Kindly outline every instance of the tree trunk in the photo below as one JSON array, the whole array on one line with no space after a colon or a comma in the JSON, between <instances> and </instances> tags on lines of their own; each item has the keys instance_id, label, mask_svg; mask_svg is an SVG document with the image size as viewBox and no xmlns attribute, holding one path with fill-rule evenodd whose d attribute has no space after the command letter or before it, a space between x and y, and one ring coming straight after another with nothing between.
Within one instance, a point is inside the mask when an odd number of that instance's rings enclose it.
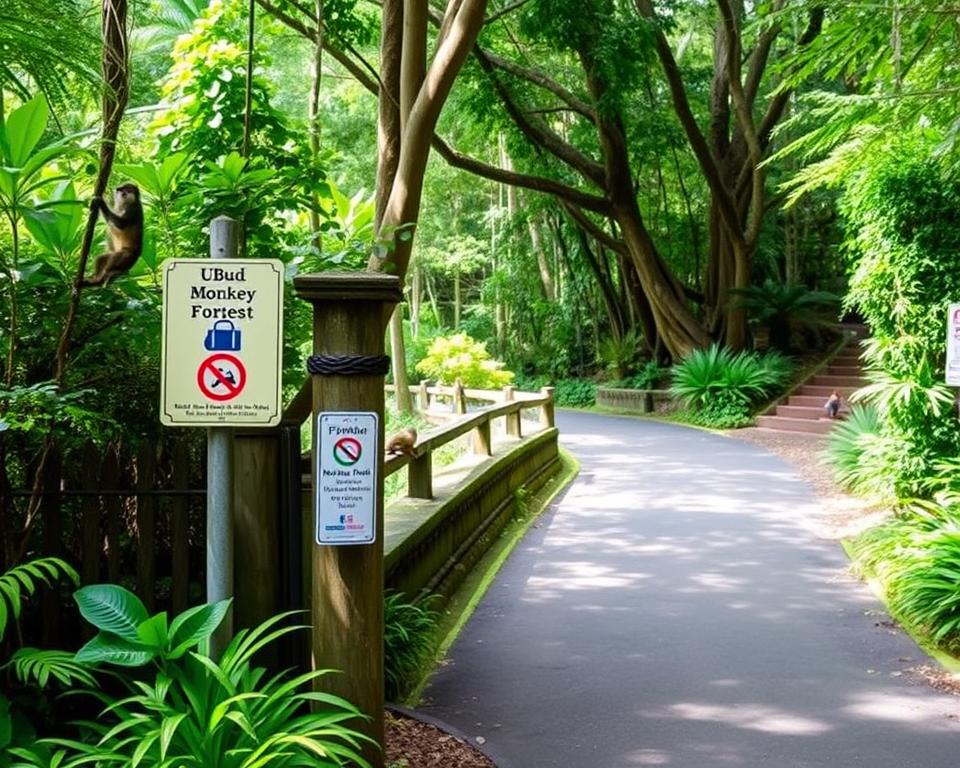
<instances>
[{"instance_id":1,"label":"tree trunk","mask_svg":"<svg viewBox=\"0 0 960 768\"><path fill-rule=\"evenodd\" d=\"M528 227L531 239L531 244L537 259L542 288L546 299L550 302L554 302L556 298L555 287L548 260L547 255L544 249L541 235L538 223L535 217L530 217L528 220Z\"/></svg>"},{"instance_id":2,"label":"tree trunk","mask_svg":"<svg viewBox=\"0 0 960 768\"><path fill-rule=\"evenodd\" d=\"M402 304L398 304L391 317L390 326L390 333L393 379L396 395L396 406L401 413L413 413L413 401L410 391L406 369L405 346L403 335L403 313Z\"/></svg>"}]
</instances>

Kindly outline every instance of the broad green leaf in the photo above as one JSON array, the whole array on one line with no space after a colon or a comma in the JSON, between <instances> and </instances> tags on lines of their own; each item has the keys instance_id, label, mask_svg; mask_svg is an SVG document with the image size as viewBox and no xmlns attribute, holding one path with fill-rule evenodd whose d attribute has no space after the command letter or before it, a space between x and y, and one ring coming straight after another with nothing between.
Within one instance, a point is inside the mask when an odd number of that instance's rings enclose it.
<instances>
[{"instance_id":1,"label":"broad green leaf","mask_svg":"<svg viewBox=\"0 0 960 768\"><path fill-rule=\"evenodd\" d=\"M226 600L213 604L202 605L187 610L181 614L170 624L170 645L172 649L168 658L173 659L179 658L187 651L209 637L220 624L230 607L230 600Z\"/></svg>"},{"instance_id":2,"label":"broad green leaf","mask_svg":"<svg viewBox=\"0 0 960 768\"><path fill-rule=\"evenodd\" d=\"M90 665L105 663L130 667L141 666L147 663L157 656L157 650L106 632L101 632L78 651L73 659L79 663Z\"/></svg>"},{"instance_id":3,"label":"broad green leaf","mask_svg":"<svg viewBox=\"0 0 960 768\"><path fill-rule=\"evenodd\" d=\"M141 642L146 645L158 649L163 649L166 645L168 640L167 621L167 616L165 612L161 612L151 617L139 625L138 630L138 635Z\"/></svg>"},{"instance_id":4,"label":"broad green leaf","mask_svg":"<svg viewBox=\"0 0 960 768\"><path fill-rule=\"evenodd\" d=\"M17 167L23 166L32 153L43 134L47 126L49 111L45 98L39 94L9 114L5 122L5 137L8 148L9 155L6 159L7 164Z\"/></svg>"},{"instance_id":5,"label":"broad green leaf","mask_svg":"<svg viewBox=\"0 0 960 768\"><path fill-rule=\"evenodd\" d=\"M118 164L115 168L116 177L123 177L131 180L138 185L141 191L153 197L160 197L163 193L163 186L155 166L151 164L134 165Z\"/></svg>"},{"instance_id":6,"label":"broad green leaf","mask_svg":"<svg viewBox=\"0 0 960 768\"><path fill-rule=\"evenodd\" d=\"M111 633L134 643L139 641L138 628L148 617L146 609L141 601L132 593L118 585L103 584L87 586L77 591L74 596L82 616L100 630Z\"/></svg>"}]
</instances>

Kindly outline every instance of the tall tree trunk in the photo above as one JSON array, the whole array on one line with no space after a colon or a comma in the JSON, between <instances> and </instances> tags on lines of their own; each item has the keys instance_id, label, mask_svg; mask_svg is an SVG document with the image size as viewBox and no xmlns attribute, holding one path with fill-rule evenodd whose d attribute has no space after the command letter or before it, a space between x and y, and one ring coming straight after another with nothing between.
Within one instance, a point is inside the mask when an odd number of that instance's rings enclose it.
<instances>
[{"instance_id":1,"label":"tall tree trunk","mask_svg":"<svg viewBox=\"0 0 960 768\"><path fill-rule=\"evenodd\" d=\"M402 305L397 305L391 317L390 326L390 337L392 358L391 362L396 395L396 406L401 413L413 413L413 400L409 387L409 382L406 370L405 347L403 335L403 309Z\"/></svg>"},{"instance_id":2,"label":"tall tree trunk","mask_svg":"<svg viewBox=\"0 0 960 768\"><path fill-rule=\"evenodd\" d=\"M423 290L422 285L422 270L418 265L414 265L410 296L411 332L414 339L419 339L420 323L420 316Z\"/></svg>"},{"instance_id":3,"label":"tall tree trunk","mask_svg":"<svg viewBox=\"0 0 960 768\"><path fill-rule=\"evenodd\" d=\"M461 317L461 276L459 266L454 273L454 328L456 331L460 331Z\"/></svg>"},{"instance_id":4,"label":"tall tree trunk","mask_svg":"<svg viewBox=\"0 0 960 768\"><path fill-rule=\"evenodd\" d=\"M324 41L323 0L315 0L314 6L317 35L313 50L313 68L311 85L308 102L308 125L311 160L316 163L319 156L320 146L320 123L319 106L322 78L323 45ZM312 194L313 208L309 214L310 226L313 245L319 252L322 246L319 209L320 202L318 195Z\"/></svg>"},{"instance_id":5,"label":"tall tree trunk","mask_svg":"<svg viewBox=\"0 0 960 768\"><path fill-rule=\"evenodd\" d=\"M554 302L556 298L555 285L551 273L547 255L544 249L538 222L536 217L528 217L528 228L530 235L532 248L536 256L538 265L541 282L545 298L550 302Z\"/></svg>"}]
</instances>

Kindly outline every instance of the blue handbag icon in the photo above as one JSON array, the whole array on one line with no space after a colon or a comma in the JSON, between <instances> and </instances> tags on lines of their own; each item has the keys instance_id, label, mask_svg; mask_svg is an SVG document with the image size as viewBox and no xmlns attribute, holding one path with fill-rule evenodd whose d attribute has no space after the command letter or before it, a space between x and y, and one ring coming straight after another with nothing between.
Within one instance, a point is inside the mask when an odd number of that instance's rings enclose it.
<instances>
[{"instance_id":1,"label":"blue handbag icon","mask_svg":"<svg viewBox=\"0 0 960 768\"><path fill-rule=\"evenodd\" d=\"M236 329L232 321L228 320L218 320L207 331L204 341L204 348L210 351L238 351L241 347L241 333L239 329Z\"/></svg>"}]
</instances>

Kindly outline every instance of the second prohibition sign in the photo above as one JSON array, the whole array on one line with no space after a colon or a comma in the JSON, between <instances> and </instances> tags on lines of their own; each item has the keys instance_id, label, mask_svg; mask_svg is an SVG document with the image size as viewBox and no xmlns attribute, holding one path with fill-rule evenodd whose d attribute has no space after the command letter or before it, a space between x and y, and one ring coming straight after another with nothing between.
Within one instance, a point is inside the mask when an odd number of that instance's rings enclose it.
<instances>
[{"instance_id":1,"label":"second prohibition sign","mask_svg":"<svg viewBox=\"0 0 960 768\"><path fill-rule=\"evenodd\" d=\"M221 402L233 399L241 393L246 383L246 372L242 362L235 356L223 353L208 356L201 364L197 373L197 380L198 386L203 395L212 400Z\"/></svg>"}]
</instances>

